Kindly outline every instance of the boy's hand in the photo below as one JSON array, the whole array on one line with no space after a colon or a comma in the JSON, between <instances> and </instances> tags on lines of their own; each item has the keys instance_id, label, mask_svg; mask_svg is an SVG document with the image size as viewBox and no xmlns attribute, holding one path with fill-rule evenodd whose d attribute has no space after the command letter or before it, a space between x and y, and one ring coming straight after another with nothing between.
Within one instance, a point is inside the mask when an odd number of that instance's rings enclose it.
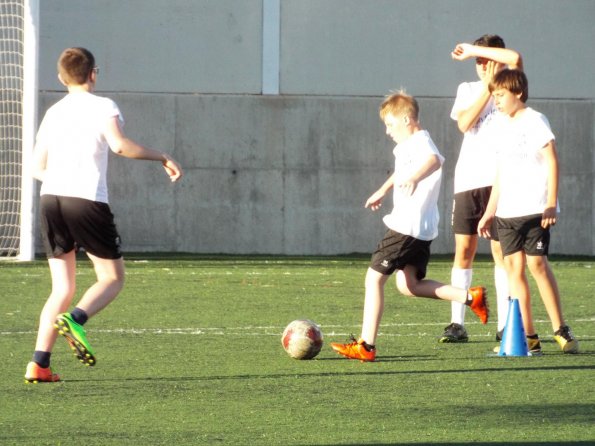
<instances>
[{"instance_id":1,"label":"boy's hand","mask_svg":"<svg viewBox=\"0 0 595 446\"><path fill-rule=\"evenodd\" d=\"M491 227L493 219L493 216L488 216L486 213L480 220L478 224L478 233L480 237L488 239L491 239Z\"/></svg>"},{"instance_id":2,"label":"boy's hand","mask_svg":"<svg viewBox=\"0 0 595 446\"><path fill-rule=\"evenodd\" d=\"M544 211L542 216L541 227L545 229L556 224L557 212L556 207L549 207L544 210Z\"/></svg>"},{"instance_id":3,"label":"boy's hand","mask_svg":"<svg viewBox=\"0 0 595 446\"><path fill-rule=\"evenodd\" d=\"M415 192L417 185L417 181L413 180L409 180L405 181L397 186L402 193L408 196L410 196Z\"/></svg>"},{"instance_id":4,"label":"boy's hand","mask_svg":"<svg viewBox=\"0 0 595 446\"><path fill-rule=\"evenodd\" d=\"M178 163L167 155L163 155L165 159L161 162L167 174L172 182L178 181L183 175L182 169Z\"/></svg>"},{"instance_id":5,"label":"boy's hand","mask_svg":"<svg viewBox=\"0 0 595 446\"><path fill-rule=\"evenodd\" d=\"M482 79L486 87L491 83L496 74L502 70L506 66L503 64L492 60L488 60L486 64L485 73Z\"/></svg>"},{"instance_id":6,"label":"boy's hand","mask_svg":"<svg viewBox=\"0 0 595 446\"><path fill-rule=\"evenodd\" d=\"M369 208L373 211L375 211L379 209L382 205L381 201L384 197L384 193L378 191L373 194L373 195L369 197L365 204L365 208Z\"/></svg>"},{"instance_id":7,"label":"boy's hand","mask_svg":"<svg viewBox=\"0 0 595 446\"><path fill-rule=\"evenodd\" d=\"M472 57L474 57L473 51L473 45L466 43L458 43L455 47L451 53L451 57L455 60L462 61Z\"/></svg>"}]
</instances>

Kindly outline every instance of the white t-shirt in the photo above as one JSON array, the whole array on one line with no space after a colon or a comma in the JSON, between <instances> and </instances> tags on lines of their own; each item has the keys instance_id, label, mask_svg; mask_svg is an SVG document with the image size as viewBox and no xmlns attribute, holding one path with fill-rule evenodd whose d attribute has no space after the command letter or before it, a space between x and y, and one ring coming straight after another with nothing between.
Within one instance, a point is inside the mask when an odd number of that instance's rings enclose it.
<instances>
[{"instance_id":1,"label":"white t-shirt","mask_svg":"<svg viewBox=\"0 0 595 446\"><path fill-rule=\"evenodd\" d=\"M491 97L481 113L475 125L465 133L455 170L454 185L454 193L466 191L484 187L492 186L495 178L496 170L496 156L497 148L489 134L489 129L497 112ZM478 99L484 87L482 81L461 83L458 88L455 102L451 111L451 118L457 121L457 116L460 111L467 109Z\"/></svg>"},{"instance_id":2,"label":"white t-shirt","mask_svg":"<svg viewBox=\"0 0 595 446\"><path fill-rule=\"evenodd\" d=\"M439 213L437 203L440 189L442 170L441 168L419 182L414 193L410 196L403 193L397 186L402 182L408 179L424 165L430 156L435 155L439 157L441 164L444 162L444 158L439 152L427 131L423 130L415 133L394 148L393 153L395 157L395 172L393 194L394 206L392 212L383 218L384 223L391 229L402 234L411 236L421 240L433 240L438 234Z\"/></svg>"},{"instance_id":3,"label":"white t-shirt","mask_svg":"<svg viewBox=\"0 0 595 446\"><path fill-rule=\"evenodd\" d=\"M498 162L498 170L500 193L496 215L502 218L509 218L540 214L545 210L547 202L547 191L548 167L543 156L543 147L549 142L555 139L547 119L544 115L530 108L526 108L519 116L513 119L503 115L498 116L496 127L499 136L500 150Z\"/></svg>"},{"instance_id":4,"label":"white t-shirt","mask_svg":"<svg viewBox=\"0 0 595 446\"><path fill-rule=\"evenodd\" d=\"M69 94L48 109L43 119L37 134L36 145L45 147L48 153L46 171L40 194L48 194L81 198L108 203L108 194L106 176L107 172L109 147L104 137L108 120L116 115L123 125L123 119L117 105L111 99L103 98L87 92L77 92Z\"/></svg>"}]
</instances>

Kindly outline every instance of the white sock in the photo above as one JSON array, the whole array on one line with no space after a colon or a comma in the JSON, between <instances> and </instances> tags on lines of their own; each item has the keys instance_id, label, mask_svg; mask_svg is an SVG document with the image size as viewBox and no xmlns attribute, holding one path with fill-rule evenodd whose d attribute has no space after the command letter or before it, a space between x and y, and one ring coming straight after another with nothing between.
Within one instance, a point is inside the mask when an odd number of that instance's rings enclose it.
<instances>
[{"instance_id":1,"label":"white sock","mask_svg":"<svg viewBox=\"0 0 595 446\"><path fill-rule=\"evenodd\" d=\"M505 268L495 267L494 270L494 277L497 299L497 330L502 331L505 326L508 314L509 302L509 291L507 274Z\"/></svg>"},{"instance_id":2,"label":"white sock","mask_svg":"<svg viewBox=\"0 0 595 446\"><path fill-rule=\"evenodd\" d=\"M470 288L472 280L472 269L465 269L453 268L451 272L451 285L467 290ZM453 302L451 304L451 322L464 326L465 313L466 307L465 303Z\"/></svg>"}]
</instances>

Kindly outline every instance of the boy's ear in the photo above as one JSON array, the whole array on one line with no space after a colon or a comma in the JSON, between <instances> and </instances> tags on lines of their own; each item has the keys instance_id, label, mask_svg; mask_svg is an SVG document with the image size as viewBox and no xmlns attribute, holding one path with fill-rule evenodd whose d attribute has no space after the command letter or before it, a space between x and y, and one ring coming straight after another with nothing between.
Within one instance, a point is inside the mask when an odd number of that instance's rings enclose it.
<instances>
[{"instance_id":1,"label":"boy's ear","mask_svg":"<svg viewBox=\"0 0 595 446\"><path fill-rule=\"evenodd\" d=\"M65 86L67 87L68 86L67 82L65 82L60 74L57 75L59 76L57 76L60 82L61 83Z\"/></svg>"},{"instance_id":2,"label":"boy's ear","mask_svg":"<svg viewBox=\"0 0 595 446\"><path fill-rule=\"evenodd\" d=\"M405 125L409 125L411 121L410 117L408 115L404 115L403 117L403 121Z\"/></svg>"}]
</instances>

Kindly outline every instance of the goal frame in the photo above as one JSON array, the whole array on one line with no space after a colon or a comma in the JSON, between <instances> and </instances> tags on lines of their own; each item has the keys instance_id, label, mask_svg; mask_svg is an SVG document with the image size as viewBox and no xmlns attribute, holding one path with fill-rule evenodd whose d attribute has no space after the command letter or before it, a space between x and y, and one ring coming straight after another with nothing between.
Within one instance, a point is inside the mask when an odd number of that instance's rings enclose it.
<instances>
[{"instance_id":1,"label":"goal frame","mask_svg":"<svg viewBox=\"0 0 595 446\"><path fill-rule=\"evenodd\" d=\"M35 256L35 226L34 222L35 216L35 181L32 175L32 165L33 151L37 126L38 98L39 20L39 0L24 0L23 35L23 82L22 107L21 190L20 217L20 235L18 261L32 261Z\"/></svg>"}]
</instances>

